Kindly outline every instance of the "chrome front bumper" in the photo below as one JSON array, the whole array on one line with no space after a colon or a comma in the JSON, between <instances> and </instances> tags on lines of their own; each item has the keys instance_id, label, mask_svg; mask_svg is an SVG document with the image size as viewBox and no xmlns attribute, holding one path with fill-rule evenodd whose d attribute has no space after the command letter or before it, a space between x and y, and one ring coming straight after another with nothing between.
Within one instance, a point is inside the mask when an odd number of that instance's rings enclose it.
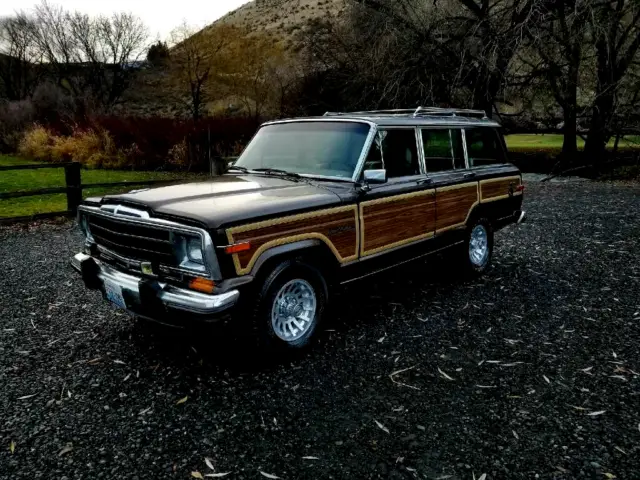
<instances>
[{"instance_id":1,"label":"chrome front bumper","mask_svg":"<svg viewBox=\"0 0 640 480\"><path fill-rule=\"evenodd\" d=\"M156 320L162 320L157 317L162 313L168 313L171 309L189 313L206 320L215 320L214 316L229 309L237 303L240 294L238 290L232 290L218 294L206 294L178 287L159 281L151 281L147 279L119 271L83 253L77 253L71 260L71 264L82 276L86 286L92 289L99 289L104 293L103 281L107 280L118 285L121 289L127 304L127 310L134 314L147 317Z\"/></svg>"}]
</instances>

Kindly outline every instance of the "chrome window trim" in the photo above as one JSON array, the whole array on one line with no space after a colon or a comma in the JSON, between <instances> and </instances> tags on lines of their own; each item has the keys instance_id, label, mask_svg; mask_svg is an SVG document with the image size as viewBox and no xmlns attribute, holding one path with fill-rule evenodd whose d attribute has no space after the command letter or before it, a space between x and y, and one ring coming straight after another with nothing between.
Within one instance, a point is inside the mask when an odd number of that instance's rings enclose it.
<instances>
[{"instance_id":1,"label":"chrome window trim","mask_svg":"<svg viewBox=\"0 0 640 480\"><path fill-rule=\"evenodd\" d=\"M474 171L474 172L493 169L497 167L507 167L512 166L514 165L508 162L504 162L506 163L498 163L486 165L481 165L473 167L470 167L470 170Z\"/></svg>"},{"instance_id":2,"label":"chrome window trim","mask_svg":"<svg viewBox=\"0 0 640 480\"><path fill-rule=\"evenodd\" d=\"M205 229L183 225L172 221L150 217L149 218L139 217L124 216L106 212L98 207L93 207L85 205L81 205L78 209L79 214L83 212L109 219L113 219L127 223L156 228L173 232L195 235L200 236L205 257L205 275L200 271L180 268L163 265L163 267L176 272L186 273L197 276L201 276L215 280L220 280L222 277L213 242L209 233ZM128 261L133 259L124 259Z\"/></svg>"},{"instance_id":3,"label":"chrome window trim","mask_svg":"<svg viewBox=\"0 0 640 480\"><path fill-rule=\"evenodd\" d=\"M418 154L420 166L421 175L427 175L426 160L422 135L422 129L416 126L415 131L416 141L418 149Z\"/></svg>"},{"instance_id":4,"label":"chrome window trim","mask_svg":"<svg viewBox=\"0 0 640 480\"><path fill-rule=\"evenodd\" d=\"M463 171L460 169L456 170L449 170L437 172L432 173L430 178L432 179L434 185L439 181L445 180L445 182L448 178L452 178L454 183L461 183L457 177L453 177L454 174ZM474 180L470 180L471 182Z\"/></svg>"},{"instance_id":5,"label":"chrome window trim","mask_svg":"<svg viewBox=\"0 0 640 480\"><path fill-rule=\"evenodd\" d=\"M469 160L466 137L466 130L467 129L463 128L461 130L463 147L465 162L466 169L470 169L471 168Z\"/></svg>"},{"instance_id":6,"label":"chrome window trim","mask_svg":"<svg viewBox=\"0 0 640 480\"><path fill-rule=\"evenodd\" d=\"M452 170L456 170L455 163L455 155L453 143L452 129L450 127L448 130L448 134L450 143L450 147L452 164Z\"/></svg>"},{"instance_id":7,"label":"chrome window trim","mask_svg":"<svg viewBox=\"0 0 640 480\"><path fill-rule=\"evenodd\" d=\"M370 129L369 134L367 138L354 172L352 179L352 182L359 183L363 172L365 162L370 150L373 145L374 140L378 132L377 126L375 124L368 122L370 125Z\"/></svg>"}]
</instances>

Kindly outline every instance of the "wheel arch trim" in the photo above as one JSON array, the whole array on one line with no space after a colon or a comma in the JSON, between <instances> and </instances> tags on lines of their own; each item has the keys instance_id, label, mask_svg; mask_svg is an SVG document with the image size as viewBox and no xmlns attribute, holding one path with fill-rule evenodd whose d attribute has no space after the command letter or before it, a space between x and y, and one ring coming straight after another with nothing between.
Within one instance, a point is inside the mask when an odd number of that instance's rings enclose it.
<instances>
[{"instance_id":1,"label":"wheel arch trim","mask_svg":"<svg viewBox=\"0 0 640 480\"><path fill-rule=\"evenodd\" d=\"M331 252L337 263L341 262L339 255L328 238L321 234L315 233L310 233L297 236L283 238L266 243L258 249L248 265L244 268L240 268L239 274L250 274L255 277L264 264L273 258L283 255L302 252L318 247L327 248L327 252ZM240 266L236 264L236 269Z\"/></svg>"}]
</instances>

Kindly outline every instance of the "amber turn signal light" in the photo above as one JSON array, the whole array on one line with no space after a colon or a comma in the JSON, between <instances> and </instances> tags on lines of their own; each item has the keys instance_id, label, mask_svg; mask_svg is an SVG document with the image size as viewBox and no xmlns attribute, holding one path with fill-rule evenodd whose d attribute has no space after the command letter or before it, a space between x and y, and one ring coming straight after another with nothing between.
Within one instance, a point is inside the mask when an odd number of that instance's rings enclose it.
<instances>
[{"instance_id":1,"label":"amber turn signal light","mask_svg":"<svg viewBox=\"0 0 640 480\"><path fill-rule=\"evenodd\" d=\"M189 282L189 288L205 293L212 293L214 289L215 285L214 281L200 277L196 277Z\"/></svg>"},{"instance_id":2,"label":"amber turn signal light","mask_svg":"<svg viewBox=\"0 0 640 480\"><path fill-rule=\"evenodd\" d=\"M229 254L233 254L249 250L251 246L250 242L243 242L245 243L240 243L232 245L225 247L225 253Z\"/></svg>"}]
</instances>

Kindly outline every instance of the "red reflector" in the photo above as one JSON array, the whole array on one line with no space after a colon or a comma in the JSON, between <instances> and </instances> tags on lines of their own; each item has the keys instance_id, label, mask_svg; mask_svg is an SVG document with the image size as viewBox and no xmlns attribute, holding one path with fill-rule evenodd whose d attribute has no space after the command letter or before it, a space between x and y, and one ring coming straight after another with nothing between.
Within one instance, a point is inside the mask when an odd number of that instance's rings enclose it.
<instances>
[{"instance_id":1,"label":"red reflector","mask_svg":"<svg viewBox=\"0 0 640 480\"><path fill-rule=\"evenodd\" d=\"M519 185L516 187L516 191L520 192L524 191L525 188L524 185Z\"/></svg>"},{"instance_id":2,"label":"red reflector","mask_svg":"<svg viewBox=\"0 0 640 480\"><path fill-rule=\"evenodd\" d=\"M225 247L225 253L229 254L233 254L248 250L252 247L251 246L250 242L243 242L245 243L241 243L232 245Z\"/></svg>"}]
</instances>

